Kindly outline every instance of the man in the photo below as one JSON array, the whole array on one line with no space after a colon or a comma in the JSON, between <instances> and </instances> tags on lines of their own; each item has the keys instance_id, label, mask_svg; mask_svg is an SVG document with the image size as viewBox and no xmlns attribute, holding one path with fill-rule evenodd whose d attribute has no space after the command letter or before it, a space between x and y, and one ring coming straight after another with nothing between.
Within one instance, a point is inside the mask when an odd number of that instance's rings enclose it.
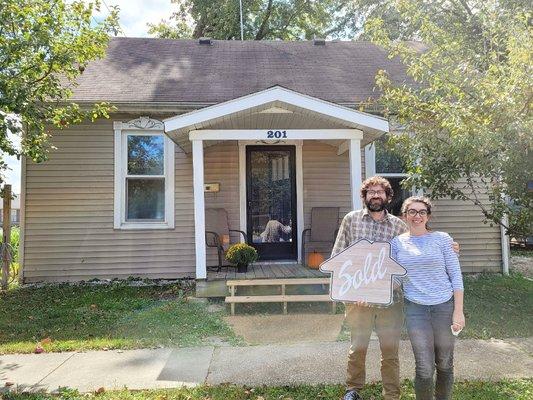
<instances>
[{"instance_id":1,"label":"man","mask_svg":"<svg viewBox=\"0 0 533 400\"><path fill-rule=\"evenodd\" d=\"M347 376L347 390L343 400L362 400L358 393L362 388L365 382L365 360L371 334L374 328L378 337L381 351L381 373L383 385L383 393L385 400L398 400L400 396L400 386L398 350L403 319L403 301L400 289L396 287L394 291L393 304L389 306L368 306L364 303L346 304L346 322L351 332L351 344L348 357ZM336 255L356 241L364 238L373 241L389 241L396 236L407 231L407 226L402 220L388 213L385 206L392 201L393 191L391 185L386 179L378 176L367 178L363 183L361 189L361 195L365 208L347 213L342 222L332 252L332 256Z\"/></svg>"}]
</instances>

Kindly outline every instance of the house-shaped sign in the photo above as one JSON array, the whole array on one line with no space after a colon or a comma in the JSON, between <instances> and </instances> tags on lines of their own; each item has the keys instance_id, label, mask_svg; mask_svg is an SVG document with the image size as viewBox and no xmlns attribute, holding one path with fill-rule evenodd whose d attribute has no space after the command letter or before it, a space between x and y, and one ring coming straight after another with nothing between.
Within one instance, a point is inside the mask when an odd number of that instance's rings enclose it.
<instances>
[{"instance_id":1,"label":"house-shaped sign","mask_svg":"<svg viewBox=\"0 0 533 400\"><path fill-rule=\"evenodd\" d=\"M331 273L330 296L334 301L353 302L361 301L371 304L390 305L393 300L393 284L394 276L404 276L408 272L401 265L391 258L391 247L389 242L373 242L363 239L356 242L341 252L320 264L320 271Z\"/></svg>"}]
</instances>

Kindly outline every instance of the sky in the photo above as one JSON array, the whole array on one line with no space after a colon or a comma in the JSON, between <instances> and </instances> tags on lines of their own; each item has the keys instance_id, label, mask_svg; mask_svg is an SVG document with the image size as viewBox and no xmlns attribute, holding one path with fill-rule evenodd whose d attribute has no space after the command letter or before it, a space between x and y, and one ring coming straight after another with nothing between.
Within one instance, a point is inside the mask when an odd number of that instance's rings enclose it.
<instances>
[{"instance_id":1,"label":"sky","mask_svg":"<svg viewBox=\"0 0 533 400\"><path fill-rule=\"evenodd\" d=\"M170 0L102 0L101 11L94 16L97 20L104 17L109 13L107 8L115 5L119 7L120 24L125 36L132 37L144 37L149 36L147 32L148 28L147 23L157 23L164 19L169 19L173 11L177 11L177 5L172 4Z\"/></svg>"},{"instance_id":2,"label":"sky","mask_svg":"<svg viewBox=\"0 0 533 400\"><path fill-rule=\"evenodd\" d=\"M121 28L125 35L129 37L148 37L148 23L157 23L164 19L168 19L177 8L177 6L171 3L171 0L103 0L100 12L94 15L96 20L101 20L109 13L108 9L115 5L119 6L120 10L119 15ZM20 166L20 161L14 157L4 154L3 158L7 163L10 169L4 172L5 183L11 184L13 193L20 194L20 188L21 177Z\"/></svg>"}]
</instances>

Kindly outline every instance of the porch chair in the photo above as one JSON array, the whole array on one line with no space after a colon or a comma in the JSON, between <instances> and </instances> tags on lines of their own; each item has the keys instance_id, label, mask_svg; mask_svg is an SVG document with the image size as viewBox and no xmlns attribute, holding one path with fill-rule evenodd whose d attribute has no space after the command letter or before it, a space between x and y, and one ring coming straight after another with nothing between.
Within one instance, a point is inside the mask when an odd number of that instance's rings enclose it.
<instances>
[{"instance_id":1,"label":"porch chair","mask_svg":"<svg viewBox=\"0 0 533 400\"><path fill-rule=\"evenodd\" d=\"M218 272L222 269L223 259L225 253L229 247L231 239L230 238L230 232L237 232L241 234L246 242L246 234L242 231L229 229L228 214L224 208L205 208L205 227L206 247L213 247L217 248L218 258L218 266L216 270Z\"/></svg>"},{"instance_id":2,"label":"porch chair","mask_svg":"<svg viewBox=\"0 0 533 400\"><path fill-rule=\"evenodd\" d=\"M305 253L306 235L310 236L308 243L318 242L334 244L338 232L339 224L339 207L313 207L311 210L311 226L303 231L302 235L301 252L302 265L306 265Z\"/></svg>"}]
</instances>

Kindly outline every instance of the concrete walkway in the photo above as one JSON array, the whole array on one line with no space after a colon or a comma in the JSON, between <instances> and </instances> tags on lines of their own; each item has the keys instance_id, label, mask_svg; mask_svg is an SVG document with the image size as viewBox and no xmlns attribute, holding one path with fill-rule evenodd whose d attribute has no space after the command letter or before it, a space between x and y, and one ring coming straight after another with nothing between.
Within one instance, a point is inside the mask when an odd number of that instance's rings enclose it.
<instances>
[{"instance_id":1,"label":"concrete walkway","mask_svg":"<svg viewBox=\"0 0 533 400\"><path fill-rule=\"evenodd\" d=\"M85 392L103 387L107 390L124 388L137 389L177 387L187 385L231 383L251 386L264 385L335 384L344 382L348 342L321 342L280 345L266 345L242 347L208 347L169 349L147 349L123 351L118 350L0 356L0 386L4 387L7 382L11 382L14 389L31 391L42 390L51 391L66 386ZM507 378L533 377L533 338L506 340L459 340L456 345L455 370L457 380L496 380ZM379 365L379 344L372 339L367 358L367 381L380 380ZM402 340L400 352L402 378L412 378L414 371L414 362L409 342Z\"/></svg>"}]
</instances>

